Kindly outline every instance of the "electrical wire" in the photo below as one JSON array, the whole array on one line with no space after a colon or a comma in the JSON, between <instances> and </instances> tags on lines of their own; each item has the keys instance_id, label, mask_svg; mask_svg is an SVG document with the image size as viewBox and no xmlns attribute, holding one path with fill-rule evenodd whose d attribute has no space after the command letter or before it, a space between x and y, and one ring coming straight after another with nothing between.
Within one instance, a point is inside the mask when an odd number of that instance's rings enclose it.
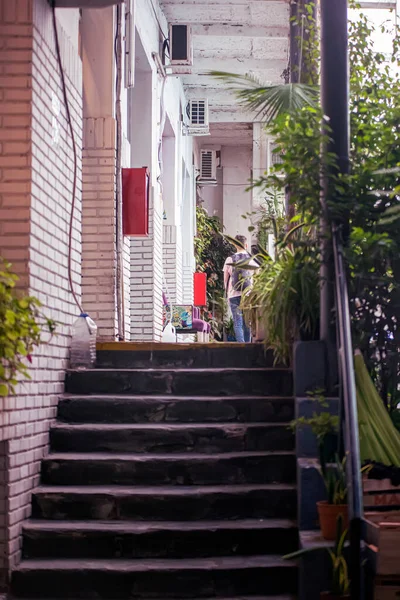
<instances>
[{"instance_id":1,"label":"electrical wire","mask_svg":"<svg viewBox=\"0 0 400 600\"><path fill-rule=\"evenodd\" d=\"M159 19L158 16L158 15L153 3L153 0L150 0L150 4L154 14L156 20L160 31L165 41L166 40L169 38L164 34L164 32Z\"/></svg>"},{"instance_id":2,"label":"electrical wire","mask_svg":"<svg viewBox=\"0 0 400 600\"><path fill-rule=\"evenodd\" d=\"M116 123L116 188L115 192L116 202L116 292L117 314L118 340L123 342L125 335L124 294L123 277L123 254L122 189L121 153L122 151L122 120L121 99L122 77L122 11L119 4L116 8L116 28L114 48L115 52L116 74L115 101Z\"/></svg>"},{"instance_id":3,"label":"electrical wire","mask_svg":"<svg viewBox=\"0 0 400 600\"><path fill-rule=\"evenodd\" d=\"M71 292L74 300L80 312L83 313L82 306L75 291L72 278L72 237L74 216L76 200L77 180L77 153L74 133L69 103L66 86L64 70L62 64L61 55L55 10L56 6L56 0L51 1L53 27L55 40L55 45L58 65L60 73L61 82L67 121L70 133L73 155L73 182L71 208L70 216L68 240L68 279Z\"/></svg>"}]
</instances>

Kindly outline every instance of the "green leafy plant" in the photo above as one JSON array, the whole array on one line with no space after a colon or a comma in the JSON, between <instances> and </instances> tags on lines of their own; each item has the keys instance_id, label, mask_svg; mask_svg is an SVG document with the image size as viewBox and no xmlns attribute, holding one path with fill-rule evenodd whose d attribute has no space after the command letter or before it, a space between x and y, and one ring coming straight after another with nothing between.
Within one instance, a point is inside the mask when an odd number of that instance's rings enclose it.
<instances>
[{"instance_id":1,"label":"green leafy plant","mask_svg":"<svg viewBox=\"0 0 400 600\"><path fill-rule=\"evenodd\" d=\"M42 341L42 335L44 328L52 335L55 330L55 322L44 317L40 310L41 304L36 298L18 294L16 290L17 276L11 272L11 264L1 261L0 272L0 396L6 396L15 392L15 387L20 380L30 379L29 370L29 364L32 360L31 355L34 350Z\"/></svg>"},{"instance_id":2,"label":"green leafy plant","mask_svg":"<svg viewBox=\"0 0 400 600\"><path fill-rule=\"evenodd\" d=\"M331 560L331 581L330 590L331 594L338 597L345 597L349 592L350 586L349 571L347 561L344 552L347 539L347 531L343 526L343 516L339 515L337 519L336 528L336 538L333 548L321 546L299 550L290 554L284 556L283 558L288 560L300 558L305 555L313 553L328 552Z\"/></svg>"},{"instance_id":3,"label":"green leafy plant","mask_svg":"<svg viewBox=\"0 0 400 600\"><path fill-rule=\"evenodd\" d=\"M327 464L323 461L320 466L321 470L321 474L323 479L327 494L327 503L331 505L340 505L347 504L347 492L346 469L346 456L341 461L336 454L335 464Z\"/></svg>"},{"instance_id":4,"label":"green leafy plant","mask_svg":"<svg viewBox=\"0 0 400 600\"><path fill-rule=\"evenodd\" d=\"M288 112L292 113L304 106L311 106L315 105L316 97L316 88L310 85L304 84L297 84L265 85L258 79L250 74L241 75L213 70L210 74L215 77L224 81L235 94L239 102L243 104L250 110L255 112L255 119L261 118L266 123L271 123L277 116Z\"/></svg>"},{"instance_id":5,"label":"green leafy plant","mask_svg":"<svg viewBox=\"0 0 400 600\"><path fill-rule=\"evenodd\" d=\"M196 210L196 226L197 230L194 242L196 265L196 271L206 273L207 277L207 297L208 303L207 310L211 315L210 320L212 328L211 331L213 337L217 339L222 335L223 319L223 299L224 293L223 272L223 268L226 258L233 253L231 245L227 242L222 234L222 226L218 217L214 216L209 216L206 209L201 205L197 205Z\"/></svg>"}]
</instances>

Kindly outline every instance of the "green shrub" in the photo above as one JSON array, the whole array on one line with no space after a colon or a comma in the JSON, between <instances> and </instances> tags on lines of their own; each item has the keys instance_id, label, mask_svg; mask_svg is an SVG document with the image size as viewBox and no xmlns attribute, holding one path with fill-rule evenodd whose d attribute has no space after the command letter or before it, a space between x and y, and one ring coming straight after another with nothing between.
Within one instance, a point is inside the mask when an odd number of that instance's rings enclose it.
<instances>
[{"instance_id":1,"label":"green shrub","mask_svg":"<svg viewBox=\"0 0 400 600\"><path fill-rule=\"evenodd\" d=\"M19 276L12 273L10 264L0 261L0 396L6 396L15 392L15 385L22 379L30 379L29 370L29 364L33 350L41 343L43 330L47 329L52 335L55 329L55 322L42 316L40 308L41 304L36 298L19 294L15 288Z\"/></svg>"}]
</instances>

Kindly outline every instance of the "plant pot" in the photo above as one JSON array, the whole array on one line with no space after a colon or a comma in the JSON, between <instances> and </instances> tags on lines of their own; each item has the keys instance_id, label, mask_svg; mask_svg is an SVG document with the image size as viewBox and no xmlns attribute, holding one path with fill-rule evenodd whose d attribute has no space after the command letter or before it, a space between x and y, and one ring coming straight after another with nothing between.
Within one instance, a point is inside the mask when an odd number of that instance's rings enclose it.
<instances>
[{"instance_id":1,"label":"plant pot","mask_svg":"<svg viewBox=\"0 0 400 600\"><path fill-rule=\"evenodd\" d=\"M330 592L321 592L320 595L320 600L347 600L351 597L350 596L349 594L343 595L337 595L333 594Z\"/></svg>"},{"instance_id":2,"label":"plant pot","mask_svg":"<svg viewBox=\"0 0 400 600\"><path fill-rule=\"evenodd\" d=\"M348 505L346 504L340 505L328 504L327 501L317 502L317 507L322 535L326 540L336 540L337 519L340 514L343 516L343 528L348 530Z\"/></svg>"}]
</instances>

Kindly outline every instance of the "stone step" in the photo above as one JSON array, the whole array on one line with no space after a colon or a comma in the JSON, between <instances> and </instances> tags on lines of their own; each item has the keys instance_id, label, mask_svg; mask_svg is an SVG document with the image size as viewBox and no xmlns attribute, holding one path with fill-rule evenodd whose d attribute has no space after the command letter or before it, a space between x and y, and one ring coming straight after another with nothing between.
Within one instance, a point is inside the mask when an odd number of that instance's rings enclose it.
<instances>
[{"instance_id":1,"label":"stone step","mask_svg":"<svg viewBox=\"0 0 400 600\"><path fill-rule=\"evenodd\" d=\"M270 552L282 555L298 548L298 533L294 520L249 520L231 521L166 522L68 521L30 521L25 524L23 532L23 558L111 558L191 558L196 557L265 554Z\"/></svg>"},{"instance_id":2,"label":"stone step","mask_svg":"<svg viewBox=\"0 0 400 600\"><path fill-rule=\"evenodd\" d=\"M250 594L257 595L295 592L297 585L297 566L276 556L263 556L246 557L220 557L189 559L95 560L23 560L13 573L12 580L12 592L18 596L29 596L33 598L66 598L77 597L121 599L132 598L153 598L157 596L164 599L198 598L245 595Z\"/></svg>"},{"instance_id":3,"label":"stone step","mask_svg":"<svg viewBox=\"0 0 400 600\"><path fill-rule=\"evenodd\" d=\"M187 424L172 424L168 423L132 425L120 424L69 424L57 423L50 428L50 448L55 452L119 452L158 453L197 452L201 453L271 450L282 451L294 449L294 435L286 423L255 423Z\"/></svg>"},{"instance_id":4,"label":"stone step","mask_svg":"<svg viewBox=\"0 0 400 600\"><path fill-rule=\"evenodd\" d=\"M60 398L58 406L58 420L73 423L104 423L108 424L127 423L199 423L262 422L279 423L288 422L294 418L294 397L237 396L225 397L210 396L206 397L194 395L186 396L133 396L112 394L103 396L95 395L86 396L79 394L75 396L66 395Z\"/></svg>"},{"instance_id":5,"label":"stone step","mask_svg":"<svg viewBox=\"0 0 400 600\"><path fill-rule=\"evenodd\" d=\"M168 344L115 342L113 343L100 343L97 347L97 368L129 368L133 369L144 368L227 368L240 367L244 368L261 367L274 367L273 351L265 349L264 344L209 344L205 345L199 344Z\"/></svg>"},{"instance_id":6,"label":"stone step","mask_svg":"<svg viewBox=\"0 0 400 600\"><path fill-rule=\"evenodd\" d=\"M234 369L106 369L71 370L66 373L66 392L73 394L157 394L186 395L194 392L198 395L209 396L229 396L234 394L238 395L291 396L293 392L292 379L292 372L285 368L262 368L248 369L236 368Z\"/></svg>"},{"instance_id":7,"label":"stone step","mask_svg":"<svg viewBox=\"0 0 400 600\"><path fill-rule=\"evenodd\" d=\"M67 453L51 454L42 461L42 484L47 485L79 486L84 485L179 485L183 486L252 483L293 483L296 478L296 460L293 452L239 452L208 455L190 453L172 454L122 454L116 455L112 453Z\"/></svg>"},{"instance_id":8,"label":"stone step","mask_svg":"<svg viewBox=\"0 0 400 600\"><path fill-rule=\"evenodd\" d=\"M240 595L233 597L225 598L227 597L218 597L218 600L297 600L296 596L285 594L281 595L272 595L274 596L264 594L263 596L245 595L247 596ZM16 596L8 594L6 600L15 600ZM32 597L27 598L27 597L22 598L20 596L17 600L33 600ZM201 598L201 600L216 600L216 596L212 598ZM82 598L73 598L69 597L68 600L82 600ZM135 597L135 600L144 600L143 596L139 597ZM165 598L153 598L150 600L165 600ZM45 599L47 600L56 600L54 595L50 598ZM194 598L191 600L200 600L200 598Z\"/></svg>"},{"instance_id":9,"label":"stone step","mask_svg":"<svg viewBox=\"0 0 400 600\"><path fill-rule=\"evenodd\" d=\"M188 520L287 518L296 518L296 486L289 484L252 484L254 485L182 486L135 487L115 486L41 486L32 493L32 517L36 518L56 520L83 519L108 520Z\"/></svg>"},{"instance_id":10,"label":"stone step","mask_svg":"<svg viewBox=\"0 0 400 600\"><path fill-rule=\"evenodd\" d=\"M246 596L241 595L233 597L225 598L227 597L218 597L218 600L297 600L295 596L286 594L280 595L272 595L274 596L264 594L263 596L246 595ZM15 600L16 597L13 595L7 595L7 600ZM18 600L33 600L31 596L30 598L25 597L23 598L19 597ZM216 596L212 598L202 598L201 600L212 600L216 600ZM68 600L82 600L82 598L73 598L69 597ZM135 597L135 600L144 600L142 595L141 597ZM165 598L161 598L152 598L152 600L165 600ZM45 599L47 600L55 600L54 595L50 598ZM191 600L200 600L200 598L195 598Z\"/></svg>"}]
</instances>

